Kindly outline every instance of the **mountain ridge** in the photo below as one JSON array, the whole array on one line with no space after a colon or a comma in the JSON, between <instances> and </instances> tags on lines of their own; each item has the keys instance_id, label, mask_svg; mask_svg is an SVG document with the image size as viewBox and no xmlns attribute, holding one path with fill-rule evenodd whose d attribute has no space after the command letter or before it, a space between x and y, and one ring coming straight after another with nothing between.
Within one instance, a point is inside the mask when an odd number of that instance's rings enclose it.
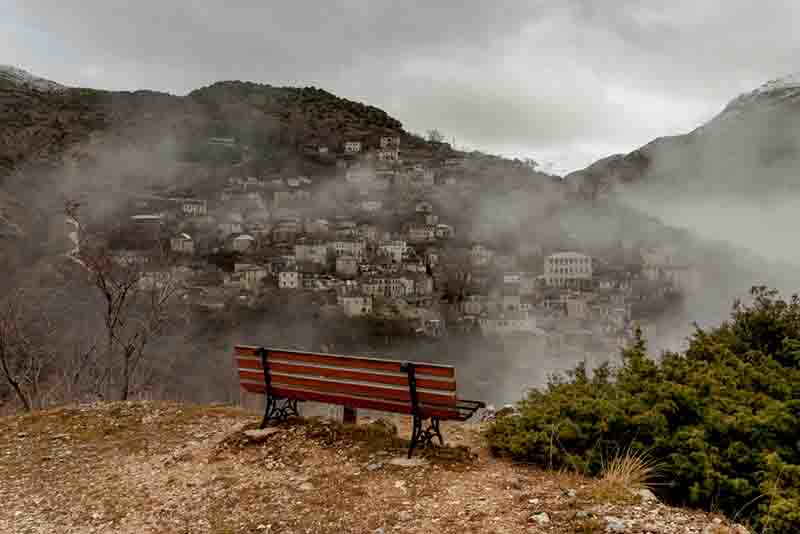
<instances>
[{"instance_id":1,"label":"mountain ridge","mask_svg":"<svg viewBox=\"0 0 800 534\"><path fill-rule=\"evenodd\" d=\"M646 186L661 195L680 196L687 194L765 194L780 193L785 188L793 189L800 184L783 180L787 169L800 169L800 73L767 81L754 90L735 96L715 117L688 133L657 138L628 153L609 156L564 177L571 190L590 198L615 190L631 190ZM753 176L761 177L756 185L749 179Z\"/></svg>"}]
</instances>

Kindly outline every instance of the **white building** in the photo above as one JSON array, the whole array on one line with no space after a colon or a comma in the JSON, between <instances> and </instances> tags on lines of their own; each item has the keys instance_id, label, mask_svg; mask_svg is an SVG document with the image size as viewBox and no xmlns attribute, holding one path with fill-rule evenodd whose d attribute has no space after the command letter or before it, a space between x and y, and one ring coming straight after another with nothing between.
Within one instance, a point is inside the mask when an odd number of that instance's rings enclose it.
<instances>
[{"instance_id":1,"label":"white building","mask_svg":"<svg viewBox=\"0 0 800 534\"><path fill-rule=\"evenodd\" d=\"M408 247L406 241L400 240L382 242L379 246L379 252L392 258L392 262L399 264L401 263Z\"/></svg>"},{"instance_id":2,"label":"white building","mask_svg":"<svg viewBox=\"0 0 800 534\"><path fill-rule=\"evenodd\" d=\"M386 149L382 148L377 151L377 157L378 161L399 161L399 150L395 149L388 148Z\"/></svg>"},{"instance_id":3,"label":"white building","mask_svg":"<svg viewBox=\"0 0 800 534\"><path fill-rule=\"evenodd\" d=\"M336 257L347 255L352 256L358 259L362 258L365 254L366 247L364 242L357 240L338 240L330 243L329 246L333 251Z\"/></svg>"},{"instance_id":4,"label":"white building","mask_svg":"<svg viewBox=\"0 0 800 534\"><path fill-rule=\"evenodd\" d=\"M206 200L188 200L183 202L182 207L182 212L187 215L194 216L203 216L208 213Z\"/></svg>"},{"instance_id":5,"label":"white building","mask_svg":"<svg viewBox=\"0 0 800 534\"><path fill-rule=\"evenodd\" d=\"M440 223L436 225L435 230L435 237L438 239L449 239L454 237L454 230L452 226L445 224Z\"/></svg>"},{"instance_id":6,"label":"white building","mask_svg":"<svg viewBox=\"0 0 800 534\"><path fill-rule=\"evenodd\" d=\"M547 285L554 287L583 287L588 285L592 278L593 273L592 260L590 256L575 252L564 252L554 254L546 257L544 264L544 274Z\"/></svg>"},{"instance_id":7,"label":"white building","mask_svg":"<svg viewBox=\"0 0 800 534\"><path fill-rule=\"evenodd\" d=\"M426 242L435 240L436 230L436 226L425 224L412 224L407 226L407 233L409 241L416 242Z\"/></svg>"},{"instance_id":8,"label":"white building","mask_svg":"<svg viewBox=\"0 0 800 534\"><path fill-rule=\"evenodd\" d=\"M365 295L350 294L339 296L338 301L344 313L348 317L358 317L370 314L372 311L373 305L371 296Z\"/></svg>"},{"instance_id":9,"label":"white building","mask_svg":"<svg viewBox=\"0 0 800 534\"><path fill-rule=\"evenodd\" d=\"M380 148L385 149L390 148L394 148L399 149L401 140L400 141L400 136L382 136L380 139Z\"/></svg>"},{"instance_id":10,"label":"white building","mask_svg":"<svg viewBox=\"0 0 800 534\"><path fill-rule=\"evenodd\" d=\"M250 250L255 247L255 238L247 234L243 234L233 239L232 245L234 250L240 252L244 252Z\"/></svg>"},{"instance_id":11,"label":"white building","mask_svg":"<svg viewBox=\"0 0 800 534\"><path fill-rule=\"evenodd\" d=\"M344 147L345 153L360 153L362 150L362 143L359 141L346 141Z\"/></svg>"},{"instance_id":12,"label":"white building","mask_svg":"<svg viewBox=\"0 0 800 534\"><path fill-rule=\"evenodd\" d=\"M179 253L188 254L194 254L194 242L190 236L185 233L181 233L171 239L170 243L172 251Z\"/></svg>"},{"instance_id":13,"label":"white building","mask_svg":"<svg viewBox=\"0 0 800 534\"><path fill-rule=\"evenodd\" d=\"M300 288L301 282L300 273L296 271L290 270L279 272L278 281L278 287L281 289L296 289Z\"/></svg>"},{"instance_id":14,"label":"white building","mask_svg":"<svg viewBox=\"0 0 800 534\"><path fill-rule=\"evenodd\" d=\"M234 267L235 273L240 273L243 287L251 291L256 289L263 279L268 276L268 270L266 267L253 264L241 264L237 263Z\"/></svg>"}]
</instances>

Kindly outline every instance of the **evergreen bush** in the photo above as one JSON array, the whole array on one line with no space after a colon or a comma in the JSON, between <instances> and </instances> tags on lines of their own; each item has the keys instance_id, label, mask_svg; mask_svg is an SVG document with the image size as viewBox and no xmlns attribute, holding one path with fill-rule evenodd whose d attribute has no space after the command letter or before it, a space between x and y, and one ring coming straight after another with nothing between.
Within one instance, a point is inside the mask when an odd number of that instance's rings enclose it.
<instances>
[{"instance_id":1,"label":"evergreen bush","mask_svg":"<svg viewBox=\"0 0 800 534\"><path fill-rule=\"evenodd\" d=\"M599 473L605 460L622 450L639 449L661 462L664 479L656 489L667 502L720 511L740 521L747 519L759 533L800 533L800 301L797 296L784 301L775 290L754 286L749 304L735 303L730 320L713 329L696 329L685 352L666 352L656 361L647 357L645 344L638 332L636 345L624 351L620 366L605 365L589 373L584 365L550 379L545 390L533 390L519 403L520 415L499 419L488 432L493 452L556 468L570 467L589 474Z\"/></svg>"}]
</instances>

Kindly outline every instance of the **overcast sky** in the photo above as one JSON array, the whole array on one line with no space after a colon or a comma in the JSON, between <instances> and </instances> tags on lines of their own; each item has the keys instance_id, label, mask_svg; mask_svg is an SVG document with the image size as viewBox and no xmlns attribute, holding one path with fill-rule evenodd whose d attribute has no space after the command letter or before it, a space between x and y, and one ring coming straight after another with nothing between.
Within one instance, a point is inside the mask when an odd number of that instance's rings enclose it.
<instances>
[{"instance_id":1,"label":"overcast sky","mask_svg":"<svg viewBox=\"0 0 800 534\"><path fill-rule=\"evenodd\" d=\"M718 112L731 98L766 81L800 70L800 35L795 26L800 17L800 3L795 0L674 0L667 2L626 0L486 1L294 0L286 3L269 0L163 0L58 2L50 0L0 0L0 60L62 83L110 89L155 89L181 94L218 80L237 79L281 85L312 85L383 108L415 132L437 127L460 146L554 162L559 170L572 170L611 153L630 151L658 136L689 131Z\"/></svg>"}]
</instances>

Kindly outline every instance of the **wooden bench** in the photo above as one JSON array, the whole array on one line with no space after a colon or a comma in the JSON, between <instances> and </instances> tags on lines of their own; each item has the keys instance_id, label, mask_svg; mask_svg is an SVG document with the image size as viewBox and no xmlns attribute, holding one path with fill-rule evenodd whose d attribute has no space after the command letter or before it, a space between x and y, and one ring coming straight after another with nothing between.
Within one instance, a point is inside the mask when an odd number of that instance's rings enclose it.
<instances>
[{"instance_id":1,"label":"wooden bench","mask_svg":"<svg viewBox=\"0 0 800 534\"><path fill-rule=\"evenodd\" d=\"M343 406L348 410L366 409L413 415L412 437L408 453L409 459L417 445L428 446L436 436L444 444L438 423L443 420L466 421L479 409L486 406L483 402L457 399L455 370L453 366L317 353L239 345L234 348L241 388L250 393L266 395L262 428L272 421L282 421L292 415L298 415L297 401L310 401ZM423 421L429 421L428 428L423 428Z\"/></svg>"}]
</instances>

